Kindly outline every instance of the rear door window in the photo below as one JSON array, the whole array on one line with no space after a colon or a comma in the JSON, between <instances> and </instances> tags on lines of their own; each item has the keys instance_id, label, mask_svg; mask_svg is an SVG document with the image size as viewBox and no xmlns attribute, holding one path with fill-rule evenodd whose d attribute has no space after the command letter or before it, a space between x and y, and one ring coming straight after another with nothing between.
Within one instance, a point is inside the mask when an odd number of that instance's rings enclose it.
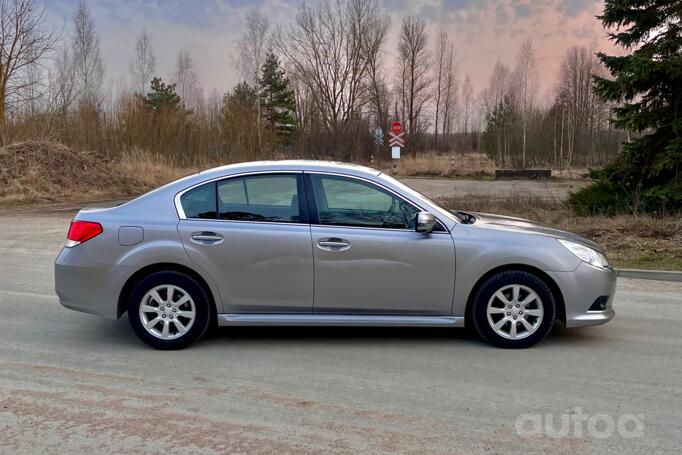
<instances>
[{"instance_id":1,"label":"rear door window","mask_svg":"<svg viewBox=\"0 0 682 455\"><path fill-rule=\"evenodd\" d=\"M223 220L273 222L294 223L305 222L300 205L301 183L297 174L273 174L269 175L248 176L219 181L217 187L218 217Z\"/></svg>"}]
</instances>

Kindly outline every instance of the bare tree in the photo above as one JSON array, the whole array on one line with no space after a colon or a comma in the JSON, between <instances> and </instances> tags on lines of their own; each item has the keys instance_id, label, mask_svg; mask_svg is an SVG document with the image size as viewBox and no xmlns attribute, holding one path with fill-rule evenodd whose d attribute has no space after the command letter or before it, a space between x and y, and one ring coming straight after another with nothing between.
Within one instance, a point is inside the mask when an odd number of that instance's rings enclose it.
<instances>
[{"instance_id":1,"label":"bare tree","mask_svg":"<svg viewBox=\"0 0 682 455\"><path fill-rule=\"evenodd\" d=\"M156 60L153 48L152 39L144 28L136 40L135 47L135 55L130 64L130 69L134 90L140 94L145 94L148 86L156 71Z\"/></svg>"},{"instance_id":2,"label":"bare tree","mask_svg":"<svg viewBox=\"0 0 682 455\"><path fill-rule=\"evenodd\" d=\"M465 77L464 82L462 88L462 97L463 119L463 129L465 134L469 133L470 127L470 122L472 114L473 104L474 101L473 96L473 88L470 76L467 74Z\"/></svg>"},{"instance_id":3,"label":"bare tree","mask_svg":"<svg viewBox=\"0 0 682 455\"><path fill-rule=\"evenodd\" d=\"M597 58L593 49L589 49L585 47L574 46L567 51L561 63L559 71L559 83L556 104L559 111L559 117L560 125L556 128L559 135L558 146L558 160L561 166L570 167L573 160L576 149L591 155L593 159L587 161L598 162L606 157L593 158L597 151L595 145L594 134L608 126L608 106L599 100L592 89L593 76L605 74L605 69Z\"/></svg>"},{"instance_id":4,"label":"bare tree","mask_svg":"<svg viewBox=\"0 0 682 455\"><path fill-rule=\"evenodd\" d=\"M434 117L435 129L434 136L436 145L438 145L439 133L439 123L442 110L442 105L445 98L444 93L446 90L447 71L448 61L451 57L451 49L447 32L441 28L437 39L434 57L435 75L434 97L435 99L435 119Z\"/></svg>"},{"instance_id":5,"label":"bare tree","mask_svg":"<svg viewBox=\"0 0 682 455\"><path fill-rule=\"evenodd\" d=\"M383 69L383 50L390 21L386 15L376 17L376 22L370 29L367 35L367 42L365 46L364 45L367 61L366 88L364 92L368 100L367 105L377 124L383 129L387 128L389 119L391 104L391 94Z\"/></svg>"},{"instance_id":6,"label":"bare tree","mask_svg":"<svg viewBox=\"0 0 682 455\"><path fill-rule=\"evenodd\" d=\"M268 43L268 39L269 21L258 8L246 15L246 28L241 38L237 43L238 54L236 63L240 75L243 81L253 88L257 89L261 70L264 61Z\"/></svg>"},{"instance_id":7,"label":"bare tree","mask_svg":"<svg viewBox=\"0 0 682 455\"><path fill-rule=\"evenodd\" d=\"M173 76L173 81L176 85L178 95L180 96L182 105L186 108L193 107L197 100L198 90L198 78L195 67L194 61L190 53L187 49L183 49L178 52L176 60L175 70Z\"/></svg>"},{"instance_id":8,"label":"bare tree","mask_svg":"<svg viewBox=\"0 0 682 455\"><path fill-rule=\"evenodd\" d=\"M302 5L291 28L278 34L276 41L278 50L285 58L295 79L305 85L314 101L328 131L333 131L338 124L348 121L355 115L367 100L364 91L367 86L365 80L372 55L376 55L378 41L383 40L383 35L375 33L386 19L380 13L376 0L325 0L315 8ZM374 51L367 50L373 47Z\"/></svg>"},{"instance_id":9,"label":"bare tree","mask_svg":"<svg viewBox=\"0 0 682 455\"><path fill-rule=\"evenodd\" d=\"M0 142L5 143L7 139L6 121L8 106L26 101L26 97L32 98L35 94L34 87L38 82L35 77L27 76L26 72L35 69L35 65L52 49L54 41L53 33L41 31L43 20L44 10L38 0L0 0Z\"/></svg>"},{"instance_id":10,"label":"bare tree","mask_svg":"<svg viewBox=\"0 0 682 455\"><path fill-rule=\"evenodd\" d=\"M417 17L411 16L403 19L398 46L398 86L401 93L402 109L407 122L408 141L414 141L417 134L427 127L422 121L422 110L430 98L429 90L430 84L429 65L431 57L427 47L427 36L425 32L425 22Z\"/></svg>"},{"instance_id":11,"label":"bare tree","mask_svg":"<svg viewBox=\"0 0 682 455\"><path fill-rule=\"evenodd\" d=\"M459 82L459 63L454 49L451 44L445 56L444 92L442 98L443 109L442 129L442 133L450 137L453 131L453 127L456 120L457 114Z\"/></svg>"},{"instance_id":12,"label":"bare tree","mask_svg":"<svg viewBox=\"0 0 682 455\"><path fill-rule=\"evenodd\" d=\"M74 33L72 45L76 80L80 102L90 103L94 106L99 106L101 102L104 71L100 49L100 39L95 29L94 21L84 1L80 1L74 17Z\"/></svg>"},{"instance_id":13,"label":"bare tree","mask_svg":"<svg viewBox=\"0 0 682 455\"><path fill-rule=\"evenodd\" d=\"M516 92L521 110L522 134L522 166L526 168L527 133L528 117L533 107L535 95L538 89L537 69L536 62L535 53L531 40L527 39L522 44L517 57L516 66L514 72L515 81L518 88Z\"/></svg>"}]
</instances>

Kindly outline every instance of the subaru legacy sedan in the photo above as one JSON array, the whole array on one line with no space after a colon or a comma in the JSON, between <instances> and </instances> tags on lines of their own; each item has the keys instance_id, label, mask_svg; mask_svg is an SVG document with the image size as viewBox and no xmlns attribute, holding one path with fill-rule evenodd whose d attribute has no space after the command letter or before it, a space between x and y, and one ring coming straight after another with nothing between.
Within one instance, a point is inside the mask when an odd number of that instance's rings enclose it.
<instances>
[{"instance_id":1,"label":"subaru legacy sedan","mask_svg":"<svg viewBox=\"0 0 682 455\"><path fill-rule=\"evenodd\" d=\"M201 337L210 325L229 326L393 326L472 327L484 340L503 348L526 348L544 339L558 320L568 328L602 324L612 319L616 276L599 245L580 236L517 218L446 210L432 200L378 170L354 165L315 161L251 162L220 167L180 179L124 204L112 208L81 210L71 223L65 246L55 261L56 291L64 307L116 320L127 312L130 325L140 339L156 349L181 349Z\"/></svg>"}]
</instances>

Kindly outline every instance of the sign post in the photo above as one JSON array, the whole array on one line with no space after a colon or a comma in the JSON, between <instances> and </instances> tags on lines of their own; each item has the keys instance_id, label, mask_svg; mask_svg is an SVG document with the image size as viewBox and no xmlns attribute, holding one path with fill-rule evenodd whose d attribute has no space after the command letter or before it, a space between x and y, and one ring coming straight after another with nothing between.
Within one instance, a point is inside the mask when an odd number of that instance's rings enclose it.
<instances>
[{"instance_id":1,"label":"sign post","mask_svg":"<svg viewBox=\"0 0 682 455\"><path fill-rule=\"evenodd\" d=\"M377 127L374 132L374 139L378 155L380 149L384 142L384 137L383 130L379 127ZM374 157L372 154L370 161L373 166L374 163Z\"/></svg>"},{"instance_id":2,"label":"sign post","mask_svg":"<svg viewBox=\"0 0 682 455\"><path fill-rule=\"evenodd\" d=\"M396 120L391 123L391 128L389 134L389 139L388 143L391 148L391 156L393 163L393 175L397 175L397 162L400 158L401 148L404 148L404 133L403 126L401 122Z\"/></svg>"}]
</instances>

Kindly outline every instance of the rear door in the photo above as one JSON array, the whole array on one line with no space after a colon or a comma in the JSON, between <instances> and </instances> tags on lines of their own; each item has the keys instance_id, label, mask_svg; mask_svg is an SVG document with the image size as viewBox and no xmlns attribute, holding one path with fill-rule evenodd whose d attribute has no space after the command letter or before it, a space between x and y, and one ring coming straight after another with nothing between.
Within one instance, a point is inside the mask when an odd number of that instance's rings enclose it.
<instances>
[{"instance_id":1,"label":"rear door","mask_svg":"<svg viewBox=\"0 0 682 455\"><path fill-rule=\"evenodd\" d=\"M240 176L207 183L186 192L179 197L183 212L178 227L181 239L191 259L211 275L219 289L226 313L311 313L313 303L313 260L309 225L301 173L274 173Z\"/></svg>"},{"instance_id":2,"label":"rear door","mask_svg":"<svg viewBox=\"0 0 682 455\"><path fill-rule=\"evenodd\" d=\"M318 173L305 173L312 226L311 231L315 263L314 313L432 315L451 315L455 273L455 251L452 237L440 223L437 230L429 234L418 233L415 229L416 215L421 209L385 188L359 178Z\"/></svg>"}]
</instances>

